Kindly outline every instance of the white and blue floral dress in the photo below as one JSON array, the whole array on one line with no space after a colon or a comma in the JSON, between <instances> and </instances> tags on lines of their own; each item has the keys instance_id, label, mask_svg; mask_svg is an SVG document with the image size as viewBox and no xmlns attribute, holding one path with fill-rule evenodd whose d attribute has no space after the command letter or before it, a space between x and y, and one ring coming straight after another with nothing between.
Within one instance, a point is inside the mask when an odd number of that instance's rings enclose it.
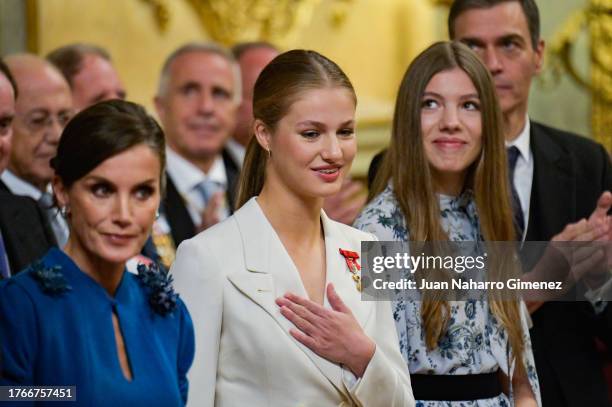
<instances>
[{"instance_id":1,"label":"white and blue floral dress","mask_svg":"<svg viewBox=\"0 0 612 407\"><path fill-rule=\"evenodd\" d=\"M425 335L421 322L421 303L417 301L408 301L400 300L393 303L393 312L400 344L400 349L411 374L461 375L490 373L500 370L511 378L515 367L509 364L511 351L506 331L490 310L487 301L453 301L449 303L451 313L447 331L440 339L436 348L428 351L425 342ZM356 221L354 226L375 235L382 241L409 241L409 236L404 217L395 198L392 186L388 185L386 189L366 206ZM468 191L457 197L439 196L442 226L451 241L483 241L480 231L478 215L472 193ZM437 401L417 400L417 407L494 407L514 405L511 391L510 398L503 394L493 398L468 401ZM531 386L539 406L541 406L540 392L528 330L528 315L526 307L522 306L524 311L521 320L524 334L525 348L523 359Z\"/></svg>"}]
</instances>

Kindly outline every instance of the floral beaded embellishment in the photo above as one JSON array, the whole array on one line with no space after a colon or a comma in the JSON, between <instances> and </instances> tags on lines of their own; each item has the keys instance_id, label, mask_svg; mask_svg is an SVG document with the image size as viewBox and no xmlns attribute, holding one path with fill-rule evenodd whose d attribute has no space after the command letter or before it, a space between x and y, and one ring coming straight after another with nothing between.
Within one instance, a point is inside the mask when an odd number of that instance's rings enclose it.
<instances>
[{"instance_id":1,"label":"floral beaded embellishment","mask_svg":"<svg viewBox=\"0 0 612 407\"><path fill-rule=\"evenodd\" d=\"M151 263L149 266L142 264L138 264L137 269L137 277L141 283L146 289L148 293L149 304L155 312L163 316L170 314L176 309L178 297L172 286L172 276L166 271L162 269L155 263Z\"/></svg>"},{"instance_id":2,"label":"floral beaded embellishment","mask_svg":"<svg viewBox=\"0 0 612 407\"><path fill-rule=\"evenodd\" d=\"M361 292L362 288L360 272L361 268L357 260L359 258L359 254L356 252L347 250L339 249L340 254L344 257L349 271L352 275L352 279L355 281L357 290Z\"/></svg>"},{"instance_id":3,"label":"floral beaded embellishment","mask_svg":"<svg viewBox=\"0 0 612 407\"><path fill-rule=\"evenodd\" d=\"M57 265L50 267L45 266L40 260L30 266L31 271L31 275L38 283L44 293L54 296L59 296L73 289L67 282L63 275L61 266Z\"/></svg>"}]
</instances>

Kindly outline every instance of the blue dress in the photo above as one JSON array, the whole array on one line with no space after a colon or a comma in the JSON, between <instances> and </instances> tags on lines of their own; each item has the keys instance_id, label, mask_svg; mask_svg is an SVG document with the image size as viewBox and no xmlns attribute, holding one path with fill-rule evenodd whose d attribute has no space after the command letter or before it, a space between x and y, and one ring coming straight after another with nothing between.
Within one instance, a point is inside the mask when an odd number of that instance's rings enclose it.
<instances>
[{"instance_id":1,"label":"blue dress","mask_svg":"<svg viewBox=\"0 0 612 407\"><path fill-rule=\"evenodd\" d=\"M510 363L512 353L506 331L491 311L486 300L450 301L450 318L446 333L440 339L435 349L429 350L425 343L425 333L422 328L421 302L400 300L393 303L393 311L401 351L411 374L459 375L489 373L501 370L509 377L513 376L514 364ZM376 235L380 241L409 241L409 234L403 214L395 197L392 186L388 185L385 190L371 201L363 210L355 222L357 228ZM483 241L476 205L470 190L457 197L439 195L440 217L441 225L451 241ZM417 400L417 407L508 407L514 405L511 385L509 398L504 394L488 399L457 401L443 401ZM529 316L525 306L521 304L523 313L521 322L525 346L523 360L531 388L538 405L541 406L539 386L528 328Z\"/></svg>"},{"instance_id":2,"label":"blue dress","mask_svg":"<svg viewBox=\"0 0 612 407\"><path fill-rule=\"evenodd\" d=\"M191 319L185 305L179 299L174 310L165 315L155 312L150 304L146 288L134 274L125 272L113 298L96 282L86 274L61 250L53 248L42 258L46 270L58 265L61 276L59 280L44 280L60 287L59 293L51 293L36 277L35 267L31 267L0 285L0 358L1 364L0 385L76 386L76 402L47 402L53 406L181 406L186 403L188 386L186 374L192 362L194 353L194 333ZM117 315L133 379L129 382L124 376L119 363L112 318L113 309ZM20 401L14 405L24 406L28 404Z\"/></svg>"}]
</instances>

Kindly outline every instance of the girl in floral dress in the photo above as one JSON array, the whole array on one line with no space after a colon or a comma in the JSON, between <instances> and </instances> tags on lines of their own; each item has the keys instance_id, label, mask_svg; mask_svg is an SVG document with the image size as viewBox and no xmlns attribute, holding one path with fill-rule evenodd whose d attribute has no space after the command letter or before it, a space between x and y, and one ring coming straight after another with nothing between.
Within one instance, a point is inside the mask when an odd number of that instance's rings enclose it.
<instances>
[{"instance_id":1,"label":"girl in floral dress","mask_svg":"<svg viewBox=\"0 0 612 407\"><path fill-rule=\"evenodd\" d=\"M461 43L442 42L433 45L416 58L403 78L396 105L391 143L370 192L370 201L356 221L355 227L374 234L382 241L511 241L515 239L501 119L493 82L486 68L475 54ZM403 357L408 365L417 406L442 407L541 406L539 388L528 331L528 314L522 301L499 301L487 299L462 301L437 301L424 298L418 301L399 300L394 302L393 312Z\"/></svg>"}]
</instances>

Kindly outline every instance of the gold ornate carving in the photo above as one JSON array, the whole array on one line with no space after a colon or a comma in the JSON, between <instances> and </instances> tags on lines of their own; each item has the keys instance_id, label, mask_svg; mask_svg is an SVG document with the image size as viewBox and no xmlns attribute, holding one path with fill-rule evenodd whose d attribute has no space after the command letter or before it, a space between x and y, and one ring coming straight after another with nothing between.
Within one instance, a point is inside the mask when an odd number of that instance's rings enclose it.
<instances>
[{"instance_id":1,"label":"gold ornate carving","mask_svg":"<svg viewBox=\"0 0 612 407\"><path fill-rule=\"evenodd\" d=\"M161 32L166 32L170 19L170 13L167 5L164 0L141 0L151 6L153 9L155 21L158 28Z\"/></svg>"},{"instance_id":2,"label":"gold ornate carving","mask_svg":"<svg viewBox=\"0 0 612 407\"><path fill-rule=\"evenodd\" d=\"M566 22L562 30L556 34L550 44L549 55L550 66L553 76L558 79L564 71L580 85L588 89L592 94L592 128L595 138L604 144L608 149L612 149L612 134L610 130L612 126L612 0L590 0L589 4L585 9L575 12ZM573 48L580 34L583 30L588 30L591 45L590 52L590 79L586 78L579 73L574 64L572 57Z\"/></svg>"},{"instance_id":3,"label":"gold ornate carving","mask_svg":"<svg viewBox=\"0 0 612 407\"><path fill-rule=\"evenodd\" d=\"M342 26L348 15L350 8L351 4L355 0L335 0L336 2L333 7L331 21L331 23L334 28L338 28Z\"/></svg>"},{"instance_id":4,"label":"gold ornate carving","mask_svg":"<svg viewBox=\"0 0 612 407\"><path fill-rule=\"evenodd\" d=\"M590 27L590 34L592 46L592 57L593 65L591 69L591 79L594 90L601 89L601 92L596 91L593 98L592 113L592 126L595 137L612 153L612 107L612 0L593 0L594 5L597 9L597 17L592 20Z\"/></svg>"},{"instance_id":5,"label":"gold ornate carving","mask_svg":"<svg viewBox=\"0 0 612 407\"><path fill-rule=\"evenodd\" d=\"M313 10L320 0L187 0L212 38L216 41L230 46L236 42L252 40L265 40L282 46L290 42L292 35L300 28L310 21Z\"/></svg>"},{"instance_id":6,"label":"gold ornate carving","mask_svg":"<svg viewBox=\"0 0 612 407\"><path fill-rule=\"evenodd\" d=\"M237 42L257 40L265 40L280 46L287 46L291 43L293 35L301 28L310 22L314 10L321 0L186 0L197 16L213 40L226 45L231 45ZM163 33L166 29L170 20L170 11L166 0L140 0L153 8L156 24ZM349 12L351 4L355 0L334 0L331 10L330 24L335 28L341 27Z\"/></svg>"},{"instance_id":7,"label":"gold ornate carving","mask_svg":"<svg viewBox=\"0 0 612 407\"><path fill-rule=\"evenodd\" d=\"M588 29L591 37L590 61L593 67L612 75L612 50L609 45L612 40L612 26L605 26L612 22L612 16L606 13L612 13L612 1L609 10L599 7L593 7L575 12L566 22L562 30L557 33L550 43L549 54L550 69L557 79L566 71L575 81L606 100L612 101L612 89L597 87L588 79L583 77L576 68L573 61L573 48L582 30ZM607 24L605 20L610 20Z\"/></svg>"},{"instance_id":8,"label":"gold ornate carving","mask_svg":"<svg viewBox=\"0 0 612 407\"><path fill-rule=\"evenodd\" d=\"M38 22L39 14L37 0L26 0L26 13L27 35L27 50L32 53L37 53L39 50L39 42L38 44L39 32L38 28L40 23Z\"/></svg>"}]
</instances>

